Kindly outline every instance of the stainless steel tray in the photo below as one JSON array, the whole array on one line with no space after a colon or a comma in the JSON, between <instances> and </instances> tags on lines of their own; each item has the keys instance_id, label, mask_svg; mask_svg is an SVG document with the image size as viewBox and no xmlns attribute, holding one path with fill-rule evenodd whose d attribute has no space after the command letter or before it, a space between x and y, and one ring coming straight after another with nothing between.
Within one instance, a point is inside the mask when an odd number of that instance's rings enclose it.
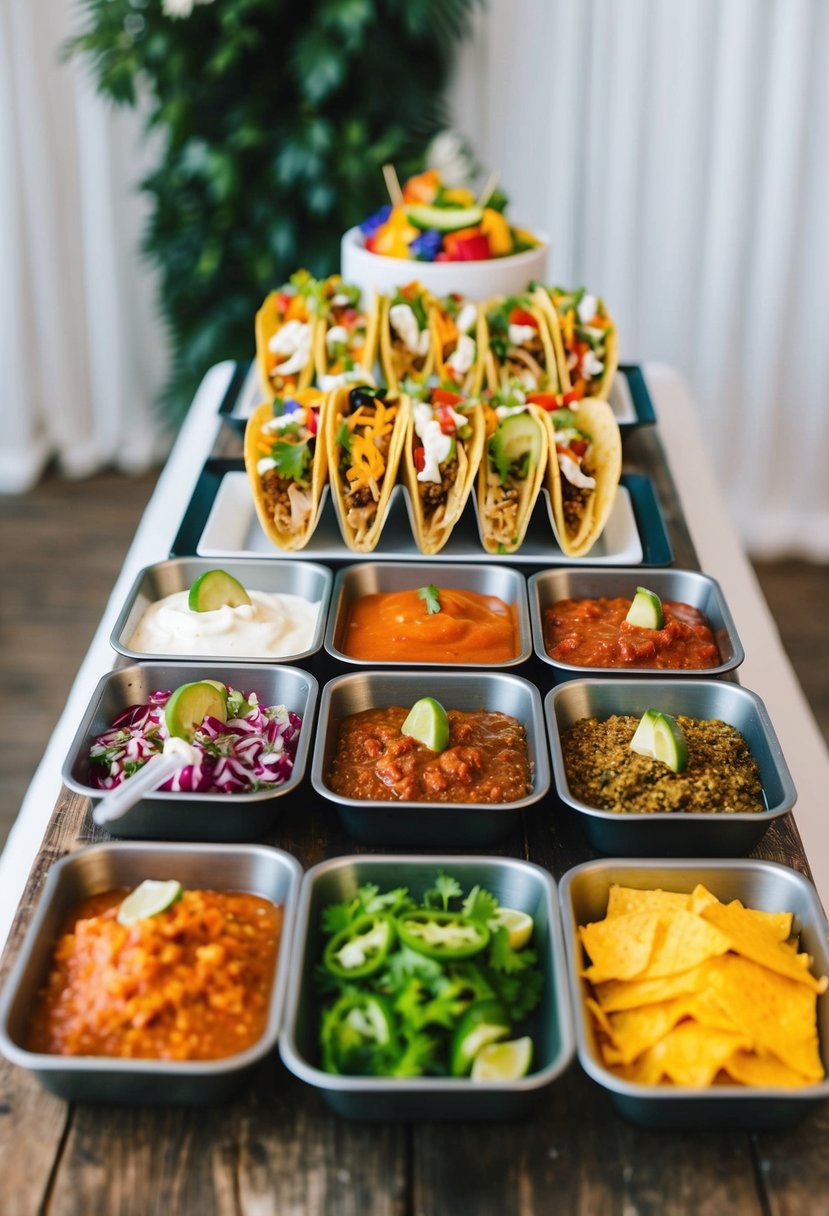
<instances>
[{"instance_id":1,"label":"stainless steel tray","mask_svg":"<svg viewBox=\"0 0 829 1216\"><path fill-rule=\"evenodd\" d=\"M554 880L546 870L527 862L504 858L436 855L410 856L337 857L309 869L302 884L292 955L293 961L279 1046L283 1062L297 1077L320 1090L328 1105L340 1114L353 1119L376 1121L472 1119L509 1119L527 1115L541 1091L563 1073L573 1057L572 1028ZM432 1077L404 1078L336 1076L322 1070L318 1059L319 1003L313 977L321 954L320 916L325 905L349 899L362 884L373 883L383 890L406 886L416 899L431 885L440 869L458 879L466 891L477 883L494 894L501 904L528 912L535 921L533 941L545 979L541 1006L527 1019L535 1048L532 1072L514 1082L486 1083L464 1079Z\"/></svg>"},{"instance_id":2,"label":"stainless steel tray","mask_svg":"<svg viewBox=\"0 0 829 1216\"><path fill-rule=\"evenodd\" d=\"M422 669L418 671L358 672L333 679L323 689L311 774L312 785L319 794L335 803L343 825L351 836L365 843L424 848L485 847L502 838L518 824L521 810L541 801L549 790L550 776L540 695L536 687L518 676L499 672L470 672ZM521 800L498 804L477 804L356 800L333 793L325 779L336 749L339 725L346 716L375 706L410 705L425 695L434 696L446 709L503 711L519 720L526 728L533 783L531 793Z\"/></svg>"},{"instance_id":3,"label":"stainless steel tray","mask_svg":"<svg viewBox=\"0 0 829 1216\"><path fill-rule=\"evenodd\" d=\"M731 856L748 853L756 845L774 820L788 812L796 801L796 790L763 701L754 693L738 685L725 681L673 679L669 681L648 679L634 680L595 679L567 682L548 693L544 701L557 797L578 815L590 845L602 853L625 856ZM628 714L639 717L649 708L703 719L718 719L736 727L745 738L759 768L766 810L755 813L619 813L592 807L571 794L565 771L560 734L576 721L590 716L604 720L613 714Z\"/></svg>"},{"instance_id":4,"label":"stainless steel tray","mask_svg":"<svg viewBox=\"0 0 829 1216\"><path fill-rule=\"evenodd\" d=\"M342 650L344 628L349 611L355 600L368 594L387 593L416 588L433 583L440 588L471 591L481 595L494 596L514 607L518 636L518 651L512 660L487 664L489 668L511 667L523 663L531 654L531 643L525 577L521 572L496 564L477 565L472 563L435 565L368 561L346 567L337 573L331 600L331 611L326 629L324 643L327 653L341 662L358 666L422 667L424 662L380 661L357 659ZM470 666L447 662L446 666Z\"/></svg>"},{"instance_id":5,"label":"stainless steel tray","mask_svg":"<svg viewBox=\"0 0 829 1216\"><path fill-rule=\"evenodd\" d=\"M256 1066L277 1044L290 962L292 935L301 871L298 862L287 853L272 847L194 844L108 844L99 844L62 858L50 869L40 901L0 1000L0 1050L9 1060L31 1072L51 1092L70 1101L134 1104L201 1104L225 1099L250 1077ZM174 1061L101 1057L68 1057L31 1052L24 1047L32 1006L48 975L53 948L66 914L84 898L111 889L136 886L146 878L175 879L192 888L245 891L284 906L284 921L265 1034L259 1042L240 1054L213 1061Z\"/></svg>"},{"instance_id":6,"label":"stainless steel tray","mask_svg":"<svg viewBox=\"0 0 829 1216\"><path fill-rule=\"evenodd\" d=\"M626 861L594 861L572 868L560 881L560 899L579 1060L586 1073L609 1092L618 1111L634 1123L650 1128L689 1128L703 1131L789 1127L800 1119L815 1105L829 1097L829 1079L801 1090L761 1089L727 1084L705 1089L681 1088L668 1085L648 1086L627 1082L609 1071L600 1060L591 1020L584 1003L588 983L582 979L583 957L577 926L604 918L610 885L689 892L700 882L724 903L738 898L745 906L770 911L795 913L794 932L800 934L800 948L813 956L813 975L829 975L828 923L813 885L795 870L766 861L638 860ZM829 1068L829 992L817 997L817 1020L824 1066Z\"/></svg>"},{"instance_id":7,"label":"stainless steel tray","mask_svg":"<svg viewBox=\"0 0 829 1216\"><path fill-rule=\"evenodd\" d=\"M318 617L310 645L304 649L277 659L216 653L208 660L233 661L247 658L270 662L294 662L310 656L320 649L327 619L333 576L328 568L308 561L286 561L278 563L247 559L231 559L222 563L222 569L237 579L249 591L257 590L275 594L297 595L319 605ZM138 574L112 630L109 642L117 652L134 660L171 659L203 661L203 656L181 652L174 655L139 651L130 648L128 643L148 607L167 596L188 589L200 575L215 567L215 561L191 557L171 559L145 568Z\"/></svg>"},{"instance_id":8,"label":"stainless steel tray","mask_svg":"<svg viewBox=\"0 0 829 1216\"><path fill-rule=\"evenodd\" d=\"M279 815L279 800L297 788L302 780L310 752L314 712L318 693L317 680L304 670L282 665L247 663L226 664L204 659L191 663L171 661L138 664L106 673L97 684L63 765L62 779L69 788L94 800L102 798L104 793L89 783L89 747L93 738L108 728L116 716L128 706L146 702L151 691L174 688L198 679L213 678L247 692L255 691L262 705L284 704L303 719L291 776L281 787L238 794L157 791L131 808L123 818L111 822L106 829L116 837L178 840L241 841L254 839L270 829Z\"/></svg>"}]
</instances>

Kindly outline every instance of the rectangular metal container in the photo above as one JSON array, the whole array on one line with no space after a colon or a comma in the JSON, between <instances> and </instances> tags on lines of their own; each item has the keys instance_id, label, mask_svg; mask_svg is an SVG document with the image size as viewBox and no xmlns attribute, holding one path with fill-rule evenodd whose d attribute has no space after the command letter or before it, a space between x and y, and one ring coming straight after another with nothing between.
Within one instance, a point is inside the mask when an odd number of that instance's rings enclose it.
<instances>
[{"instance_id":1,"label":"rectangular metal container","mask_svg":"<svg viewBox=\"0 0 829 1216\"><path fill-rule=\"evenodd\" d=\"M776 818L786 813L796 802L796 790L763 701L749 690L725 680L649 679L636 680L594 679L568 682L548 692L544 702L557 797L578 815L590 845L602 853L624 856L733 856L749 853ZM560 735L576 721L594 716L603 721L615 713L640 717L649 707L669 714L724 721L738 729L745 739L758 766L767 810L754 813L618 812L591 807L572 794L566 776Z\"/></svg>"},{"instance_id":2,"label":"rectangular metal container","mask_svg":"<svg viewBox=\"0 0 829 1216\"><path fill-rule=\"evenodd\" d=\"M424 848L445 847L482 848L500 840L516 826L522 809L540 801L550 789L550 775L540 694L534 685L512 673L423 670L414 672L357 672L332 679L323 689L311 774L312 785L319 794L335 803L344 827L352 837L365 843ZM371 801L346 798L330 790L326 777L335 754L340 723L346 717L373 707L411 705L424 696L434 696L446 709L502 711L525 724L533 785L530 793L522 799L501 804L432 802Z\"/></svg>"},{"instance_id":3,"label":"rectangular metal container","mask_svg":"<svg viewBox=\"0 0 829 1216\"><path fill-rule=\"evenodd\" d=\"M297 595L319 605L319 613L311 643L306 649L274 659L255 655L243 656L218 653L209 657L210 661L256 660L266 662L289 662L303 659L317 652L321 647L327 619L333 576L327 567L308 561L293 560L221 559L220 568L234 577L247 589L276 594ZM128 645L146 609L168 595L187 590L200 575L217 567L217 558L182 557L167 560L144 568L137 576L111 633L110 643L117 652L129 658L143 661L154 659L165 661L171 659L202 661L205 656L184 653L162 654L134 650Z\"/></svg>"},{"instance_id":4,"label":"rectangular metal container","mask_svg":"<svg viewBox=\"0 0 829 1216\"><path fill-rule=\"evenodd\" d=\"M437 586L497 597L514 608L518 633L518 652L514 658L504 662L487 664L491 669L515 666L525 661L532 652L525 576L517 570L495 564L477 564L368 562L349 566L339 571L335 579L332 597L332 606L324 641L325 651L342 662L358 666L422 667L423 663L415 659L409 662L359 659L351 657L342 649L346 622L353 602L365 595L415 589L432 584ZM446 663L452 666L468 665Z\"/></svg>"},{"instance_id":5,"label":"rectangular metal container","mask_svg":"<svg viewBox=\"0 0 829 1216\"><path fill-rule=\"evenodd\" d=\"M534 651L540 659L554 668L554 681L559 682L587 675L609 675L631 677L675 678L680 674L686 678L710 678L735 669L744 661L744 650L719 582L709 576L693 570L671 569L574 569L560 568L532 575L528 581L528 591ZM543 618L545 610L563 599L634 597L637 586L644 586L663 600L687 603L701 611L709 623L721 656L720 664L711 668L674 670L637 667L603 667L572 665L550 657L544 645Z\"/></svg>"},{"instance_id":6,"label":"rectangular metal container","mask_svg":"<svg viewBox=\"0 0 829 1216\"><path fill-rule=\"evenodd\" d=\"M11 1062L32 1072L48 1091L70 1101L170 1105L215 1102L228 1096L247 1080L257 1065L276 1046L291 959L290 952L302 868L290 854L274 848L252 845L110 843L95 845L61 859L50 869L43 892L0 1000L0 1050ZM284 907L284 920L265 1033L258 1043L236 1055L213 1061L178 1061L90 1056L74 1057L31 1052L24 1046L32 1008L48 974L54 947L66 914L86 897L120 887L133 888L146 878L178 880L187 888L252 892Z\"/></svg>"},{"instance_id":7,"label":"rectangular metal container","mask_svg":"<svg viewBox=\"0 0 829 1216\"><path fill-rule=\"evenodd\" d=\"M772 862L749 860L699 861L636 860L626 861L594 861L576 867L565 874L560 882L560 896L570 987L573 998L577 1051L582 1068L599 1084L608 1090L618 1112L638 1125L655 1129L682 1128L703 1130L780 1128L793 1125L817 1104L829 1097L829 1080L797 1090L724 1085L703 1089L664 1085L650 1086L624 1081L602 1064L589 1013L583 1002L589 986L579 973L585 964L577 927L605 917L610 886L616 884L637 888L689 892L700 882L724 903L738 898L745 906L766 911L795 913L793 931L800 936L800 948L813 956L812 975L829 975L829 925L813 885L796 871ZM829 1068L829 992L817 997L817 1019L823 1065Z\"/></svg>"},{"instance_id":8,"label":"rectangular metal container","mask_svg":"<svg viewBox=\"0 0 829 1216\"><path fill-rule=\"evenodd\" d=\"M169 661L137 664L110 672L99 680L63 765L62 778L67 787L96 801L105 793L90 784L89 748L94 738L108 728L119 713L131 705L144 703L152 691L170 689L196 680L212 678L246 692L256 692L262 705L284 705L303 719L291 777L280 787L240 794L157 791L130 809L125 816L108 824L106 830L116 837L216 841L250 841L268 831L276 821L280 799L299 787L306 768L311 745L313 721L318 692L317 680L306 671L288 666L252 663L222 664L206 658L192 663Z\"/></svg>"},{"instance_id":9,"label":"rectangular metal container","mask_svg":"<svg viewBox=\"0 0 829 1216\"><path fill-rule=\"evenodd\" d=\"M334 858L309 869L302 883L292 954L293 959L280 1042L280 1055L291 1072L320 1091L328 1105L341 1116L366 1121L511 1119L527 1115L540 1091L564 1072L573 1058L572 1026L555 886L551 874L532 863L506 858L458 856L385 856ZM513 1082L483 1083L464 1078L421 1077L393 1078L333 1075L321 1069L319 1051L320 1004L313 976L322 952L321 913L325 906L352 898L361 884L375 883L381 891L405 886L416 900L432 885L440 869L456 878L466 892L477 883L495 895L501 905L525 911L534 918L533 944L545 978L541 1003L526 1021L535 1046L531 1073Z\"/></svg>"}]
</instances>

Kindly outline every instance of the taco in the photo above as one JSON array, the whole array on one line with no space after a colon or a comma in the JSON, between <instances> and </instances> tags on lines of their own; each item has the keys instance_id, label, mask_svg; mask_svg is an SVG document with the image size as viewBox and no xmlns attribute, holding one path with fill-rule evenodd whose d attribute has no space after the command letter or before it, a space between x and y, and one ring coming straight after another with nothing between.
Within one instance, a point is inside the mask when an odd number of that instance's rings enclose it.
<instances>
[{"instance_id":1,"label":"taco","mask_svg":"<svg viewBox=\"0 0 829 1216\"><path fill-rule=\"evenodd\" d=\"M266 534L278 548L289 551L301 549L308 543L318 522L323 490L327 475L327 455L320 429L324 424L325 396L317 388L306 388L260 405L247 420L244 441L244 458L258 517Z\"/></svg>"},{"instance_id":2,"label":"taco","mask_svg":"<svg viewBox=\"0 0 829 1216\"><path fill-rule=\"evenodd\" d=\"M564 407L545 412L550 442L550 456L548 464L548 484L557 539L564 554L571 557L582 557L588 553L602 533L614 503L622 468L622 448L618 424L608 403L596 398L585 398L571 408Z\"/></svg>"},{"instance_id":3,"label":"taco","mask_svg":"<svg viewBox=\"0 0 829 1216\"><path fill-rule=\"evenodd\" d=\"M377 546L383 526L387 507L401 457L409 410L408 397L396 397L369 386L344 386L331 393L326 412L325 438L328 457L331 490L343 539L351 550L369 553Z\"/></svg>"},{"instance_id":4,"label":"taco","mask_svg":"<svg viewBox=\"0 0 829 1216\"><path fill-rule=\"evenodd\" d=\"M556 318L560 335L559 374L562 390L568 403L587 397L608 398L618 366L618 338L615 324L601 298L590 294L583 288L568 292L558 287L539 287L533 295L551 320Z\"/></svg>"},{"instance_id":5,"label":"taco","mask_svg":"<svg viewBox=\"0 0 829 1216\"><path fill-rule=\"evenodd\" d=\"M429 321L434 357L434 369L442 384L453 387L464 396L479 396L483 382L484 364L487 348L487 330L483 307L455 293L434 301L430 310Z\"/></svg>"},{"instance_id":6,"label":"taco","mask_svg":"<svg viewBox=\"0 0 829 1216\"><path fill-rule=\"evenodd\" d=\"M321 284L303 269L292 275L289 282L267 296L256 315L255 322L256 352L262 390L267 398L307 387L311 383L314 373L314 338L318 320L318 301Z\"/></svg>"},{"instance_id":7,"label":"taco","mask_svg":"<svg viewBox=\"0 0 829 1216\"><path fill-rule=\"evenodd\" d=\"M517 387L525 391L559 391L559 380L554 338L554 326L549 315L529 293L515 296L499 297L489 302L486 308L486 319L488 334L488 348L485 361L487 385L492 390Z\"/></svg>"},{"instance_id":8,"label":"taco","mask_svg":"<svg viewBox=\"0 0 829 1216\"><path fill-rule=\"evenodd\" d=\"M411 282L399 288L393 296L382 296L380 300L379 333L380 363L389 393L396 395L403 379L421 383L431 374L434 364L434 354L429 327L429 314L433 300L431 294L417 282Z\"/></svg>"},{"instance_id":9,"label":"taco","mask_svg":"<svg viewBox=\"0 0 829 1216\"><path fill-rule=\"evenodd\" d=\"M347 383L373 383L379 321L379 307L376 298L367 310L363 305L361 287L343 282L341 275L333 275L324 281L319 304L320 313L314 339L314 361L318 385L326 392Z\"/></svg>"},{"instance_id":10,"label":"taco","mask_svg":"<svg viewBox=\"0 0 829 1216\"><path fill-rule=\"evenodd\" d=\"M548 458L549 428L541 408L527 401L522 390L515 388L495 392L484 398L485 432L485 448L478 475L478 514L482 543L489 553L508 553L517 550L523 541L532 512L544 479Z\"/></svg>"},{"instance_id":11,"label":"taco","mask_svg":"<svg viewBox=\"0 0 829 1216\"><path fill-rule=\"evenodd\" d=\"M409 493L414 536L420 552L436 554L445 545L464 509L480 463L484 440L484 417L480 402L467 399L459 394L438 387L425 392L423 400L412 400L403 451L403 474Z\"/></svg>"}]
</instances>

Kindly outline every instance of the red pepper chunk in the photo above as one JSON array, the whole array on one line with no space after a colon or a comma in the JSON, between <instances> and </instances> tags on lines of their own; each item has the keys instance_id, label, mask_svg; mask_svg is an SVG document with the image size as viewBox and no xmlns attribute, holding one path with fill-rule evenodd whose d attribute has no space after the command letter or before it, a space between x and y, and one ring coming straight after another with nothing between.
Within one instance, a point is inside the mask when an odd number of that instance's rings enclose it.
<instances>
[{"instance_id":1,"label":"red pepper chunk","mask_svg":"<svg viewBox=\"0 0 829 1216\"><path fill-rule=\"evenodd\" d=\"M416 471L421 472L425 467L425 450L423 446L415 447L413 453L413 460Z\"/></svg>"},{"instance_id":2,"label":"red pepper chunk","mask_svg":"<svg viewBox=\"0 0 829 1216\"><path fill-rule=\"evenodd\" d=\"M533 314L526 310L521 308L513 308L509 314L509 324L526 326L530 326L537 329L538 325L537 319Z\"/></svg>"},{"instance_id":3,"label":"red pepper chunk","mask_svg":"<svg viewBox=\"0 0 829 1216\"><path fill-rule=\"evenodd\" d=\"M462 395L443 388L438 387L433 389L431 397L431 401L434 406L453 406L463 402L464 399Z\"/></svg>"},{"instance_id":4,"label":"red pepper chunk","mask_svg":"<svg viewBox=\"0 0 829 1216\"><path fill-rule=\"evenodd\" d=\"M539 392L537 393L529 393L526 398L528 403L534 404L547 411L552 411L560 407L562 403L560 394L545 392Z\"/></svg>"}]
</instances>

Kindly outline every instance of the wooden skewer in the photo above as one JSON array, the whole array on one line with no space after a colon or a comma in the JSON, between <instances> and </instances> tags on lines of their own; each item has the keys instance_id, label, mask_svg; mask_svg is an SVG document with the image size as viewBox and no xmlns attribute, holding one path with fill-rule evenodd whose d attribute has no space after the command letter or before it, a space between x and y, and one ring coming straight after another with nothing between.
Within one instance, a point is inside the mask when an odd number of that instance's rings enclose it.
<instances>
[{"instance_id":1,"label":"wooden skewer","mask_svg":"<svg viewBox=\"0 0 829 1216\"><path fill-rule=\"evenodd\" d=\"M477 201L477 206L484 208L488 202L495 190L499 180L500 174L500 170L495 170L490 175Z\"/></svg>"},{"instance_id":2,"label":"wooden skewer","mask_svg":"<svg viewBox=\"0 0 829 1216\"><path fill-rule=\"evenodd\" d=\"M385 164L382 170L391 202L394 207L398 207L403 205L403 195L393 164Z\"/></svg>"}]
</instances>

